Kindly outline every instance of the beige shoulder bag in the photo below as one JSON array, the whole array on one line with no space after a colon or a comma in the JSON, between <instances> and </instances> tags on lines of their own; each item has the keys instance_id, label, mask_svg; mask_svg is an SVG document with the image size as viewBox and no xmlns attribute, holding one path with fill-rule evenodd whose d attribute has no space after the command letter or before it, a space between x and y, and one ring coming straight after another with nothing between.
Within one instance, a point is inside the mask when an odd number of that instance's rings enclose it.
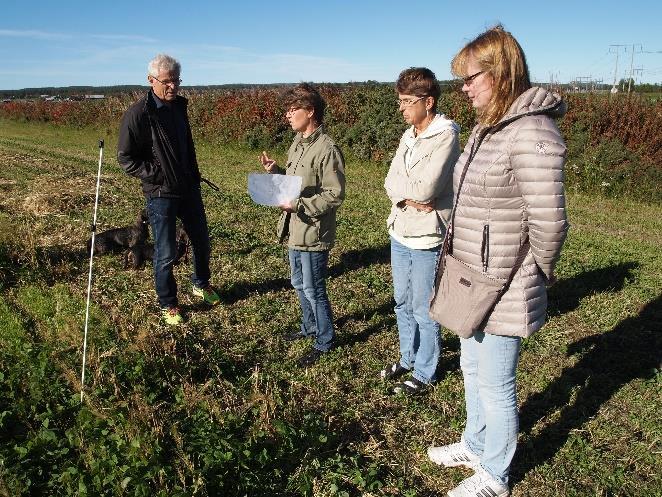
<instances>
[{"instance_id":1,"label":"beige shoulder bag","mask_svg":"<svg viewBox=\"0 0 662 497\"><path fill-rule=\"evenodd\" d=\"M449 225L438 262L433 293L430 302L429 314L437 322L462 338L470 338L486 320L501 297L506 291L528 252L529 246L528 233L520 246L514 266L507 279L494 277L483 271L478 271L453 256L453 243L454 221L461 190L468 168L476 153L485 134L477 138L462 173Z\"/></svg>"}]
</instances>

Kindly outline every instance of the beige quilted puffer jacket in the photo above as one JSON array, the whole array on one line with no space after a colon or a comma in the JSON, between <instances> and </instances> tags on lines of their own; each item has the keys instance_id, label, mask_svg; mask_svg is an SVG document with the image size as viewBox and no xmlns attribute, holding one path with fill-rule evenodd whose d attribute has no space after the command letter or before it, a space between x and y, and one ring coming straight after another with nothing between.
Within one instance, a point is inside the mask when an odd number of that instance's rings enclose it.
<instances>
[{"instance_id":1,"label":"beige quilted puffer jacket","mask_svg":"<svg viewBox=\"0 0 662 497\"><path fill-rule=\"evenodd\" d=\"M559 257L568 227L565 205L563 168L566 155L566 146L553 119L565 113L566 105L559 95L535 86L520 95L500 122L493 126L474 129L454 171L454 192L458 188L461 175L474 144L480 142L479 148L470 164L460 192L454 223L453 255L477 270L484 270L497 277L508 278L515 262L519 247L528 230L530 249L507 291L501 298L484 324L484 331L490 334L528 337L545 323L547 303L546 283L552 278L554 267Z\"/></svg>"}]
</instances>

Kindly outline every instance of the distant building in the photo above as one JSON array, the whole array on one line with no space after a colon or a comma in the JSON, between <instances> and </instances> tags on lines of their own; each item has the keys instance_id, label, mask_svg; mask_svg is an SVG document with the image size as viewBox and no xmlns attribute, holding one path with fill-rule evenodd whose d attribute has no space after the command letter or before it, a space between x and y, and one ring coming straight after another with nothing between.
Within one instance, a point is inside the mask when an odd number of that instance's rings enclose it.
<instances>
[{"instance_id":1,"label":"distant building","mask_svg":"<svg viewBox=\"0 0 662 497\"><path fill-rule=\"evenodd\" d=\"M94 94L90 95L85 95L84 98L87 99L104 99L105 97L105 95L99 94Z\"/></svg>"}]
</instances>

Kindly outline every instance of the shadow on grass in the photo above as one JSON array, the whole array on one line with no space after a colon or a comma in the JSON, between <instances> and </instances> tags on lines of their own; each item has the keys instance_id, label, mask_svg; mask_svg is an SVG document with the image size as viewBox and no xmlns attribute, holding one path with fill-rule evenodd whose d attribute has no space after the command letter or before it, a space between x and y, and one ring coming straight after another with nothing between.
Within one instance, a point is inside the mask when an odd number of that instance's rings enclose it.
<instances>
[{"instance_id":1,"label":"shadow on grass","mask_svg":"<svg viewBox=\"0 0 662 497\"><path fill-rule=\"evenodd\" d=\"M43 280L47 285L52 285L60 281L71 281L77 279L87 271L88 266L82 263L86 261L87 255L85 249L62 245L36 248L33 253L28 249L16 243L1 243L0 248L0 287L5 288L11 288L26 280Z\"/></svg>"},{"instance_id":2,"label":"shadow on grass","mask_svg":"<svg viewBox=\"0 0 662 497\"><path fill-rule=\"evenodd\" d=\"M395 320L395 316L392 311L394 304L390 301L369 311L359 311L355 313L343 316L335 321L336 327L343 330L337 336L336 347L348 347L360 342L364 342L372 335L392 326ZM366 327L357 333L353 333L351 329L351 324L356 321L360 323L371 320L371 316L378 316L374 323Z\"/></svg>"},{"instance_id":3,"label":"shadow on grass","mask_svg":"<svg viewBox=\"0 0 662 497\"><path fill-rule=\"evenodd\" d=\"M257 292L262 293L266 293L274 291L279 291L291 288L290 278L275 278L270 280L255 282L238 282L230 284L228 287L220 288L219 296L224 304L229 305L245 299Z\"/></svg>"},{"instance_id":4,"label":"shadow on grass","mask_svg":"<svg viewBox=\"0 0 662 497\"><path fill-rule=\"evenodd\" d=\"M639 264L635 262L628 262L620 264L588 271L577 276L559 281L549 289L548 304L548 312L550 316L559 315L570 312L578 307L581 299L592 294L608 292L616 292L621 290L627 282L634 279L632 272L638 268Z\"/></svg>"},{"instance_id":5,"label":"shadow on grass","mask_svg":"<svg viewBox=\"0 0 662 497\"><path fill-rule=\"evenodd\" d=\"M514 483L522 480L527 472L551 459L566 442L572 430L579 428L595 416L602 405L606 402L624 386L636 379L652 378L660 364L660 351L662 347L662 335L658 332L662 318L662 296L658 296L643 307L638 316L621 321L615 328L608 332L583 338L568 346L568 354L581 354L581 359L573 366L568 368L543 392L530 396L522 407L520 429L522 433L529 433L541 417L560 410L560 418L545 427L520 448L514 461L512 474ZM572 403L572 396L576 394L576 400Z\"/></svg>"},{"instance_id":6,"label":"shadow on grass","mask_svg":"<svg viewBox=\"0 0 662 497\"><path fill-rule=\"evenodd\" d=\"M374 264L381 264L390 262L390 245L383 245L378 247L373 247L357 250L352 250L342 253L340 257L341 261L329 268L328 275L331 277L337 277L347 272L359 270Z\"/></svg>"},{"instance_id":7,"label":"shadow on grass","mask_svg":"<svg viewBox=\"0 0 662 497\"><path fill-rule=\"evenodd\" d=\"M334 278L349 272L358 270L373 264L378 264L390 261L390 247L385 245L380 247L349 251L342 253L340 262L330 267L328 271L328 276ZM225 288L221 288L220 294L221 300L224 304L228 305L247 298L256 292L263 293L291 289L290 278L275 278L270 280L254 282L236 282L231 284Z\"/></svg>"}]
</instances>

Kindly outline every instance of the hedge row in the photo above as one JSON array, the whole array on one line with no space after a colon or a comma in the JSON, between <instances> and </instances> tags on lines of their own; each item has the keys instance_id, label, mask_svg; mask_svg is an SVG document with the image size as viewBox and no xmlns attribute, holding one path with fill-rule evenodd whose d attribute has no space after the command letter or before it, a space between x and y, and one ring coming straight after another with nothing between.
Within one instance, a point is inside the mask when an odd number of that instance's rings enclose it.
<instances>
[{"instance_id":1,"label":"hedge row","mask_svg":"<svg viewBox=\"0 0 662 497\"><path fill-rule=\"evenodd\" d=\"M615 98L602 95L567 95L569 111L559 124L568 145L567 183L570 188L613 196L627 196L656 201L661 201L659 185L662 181L662 102L621 96ZM188 94L190 119L195 135L213 143L240 143L256 149L285 148L293 136L284 118L279 89L271 87L267 89L213 91ZM320 90L328 105L326 124L328 131L345 151L359 158L376 161L388 161L405 127L396 104L396 95L391 85L377 84L351 84L347 85L321 85ZM133 94L96 101L68 102L18 101L0 104L0 117L73 126L109 126L114 131L123 112L139 95ZM462 136L465 140L474 122L474 114L466 98L457 88L445 88L440 103L440 110L458 122L462 128Z\"/></svg>"}]
</instances>

